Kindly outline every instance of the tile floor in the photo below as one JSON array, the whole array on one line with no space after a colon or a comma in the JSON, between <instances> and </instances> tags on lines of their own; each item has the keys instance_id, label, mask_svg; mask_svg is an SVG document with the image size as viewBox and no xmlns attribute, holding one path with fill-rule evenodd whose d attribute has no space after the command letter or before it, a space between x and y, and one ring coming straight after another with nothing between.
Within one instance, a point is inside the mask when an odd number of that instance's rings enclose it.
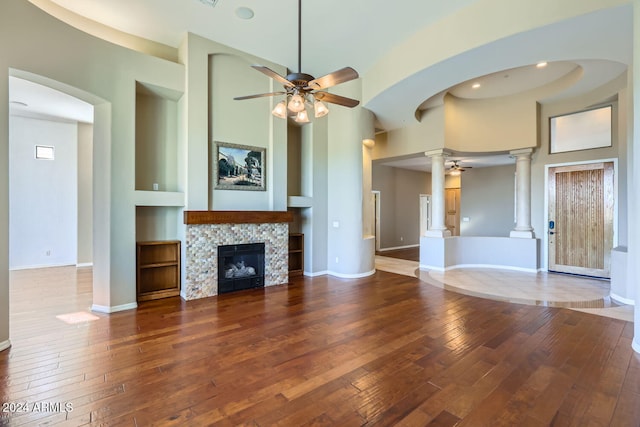
<instances>
[{"instance_id":1,"label":"tile floor","mask_svg":"<svg viewBox=\"0 0 640 427\"><path fill-rule=\"evenodd\" d=\"M376 268L381 270L418 278L428 284L456 292L479 297L524 304L567 308L633 322L633 307L616 303L609 298L610 287L608 281L545 272L531 273L497 269L467 268L450 270L445 272L420 270L418 262L381 256L376 256Z\"/></svg>"}]
</instances>

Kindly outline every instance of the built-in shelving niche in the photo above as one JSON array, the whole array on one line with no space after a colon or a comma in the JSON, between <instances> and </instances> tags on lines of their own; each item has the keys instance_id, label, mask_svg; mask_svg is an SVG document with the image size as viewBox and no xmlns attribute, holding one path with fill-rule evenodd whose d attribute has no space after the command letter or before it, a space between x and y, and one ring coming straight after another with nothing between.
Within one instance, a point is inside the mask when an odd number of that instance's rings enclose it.
<instances>
[{"instance_id":1,"label":"built-in shelving niche","mask_svg":"<svg viewBox=\"0 0 640 427\"><path fill-rule=\"evenodd\" d=\"M140 300L173 295L179 293L180 237L183 233L179 228L182 223L182 212L184 208L184 186L179 177L180 142L178 133L179 123L179 109L178 105L183 93L178 91L145 83L137 82L135 98L136 102L135 129L135 170L136 240L139 251L146 252L169 248L172 254L170 266L161 265L157 267L152 261L138 265L138 296ZM167 280L171 277L169 289L165 289Z\"/></svg>"},{"instance_id":2,"label":"built-in shelving niche","mask_svg":"<svg viewBox=\"0 0 640 427\"><path fill-rule=\"evenodd\" d=\"M178 176L178 159L180 158L178 150L178 102L182 95L180 92L144 83L137 82L136 86L135 153L135 189L142 191L156 191L175 192L182 191Z\"/></svg>"},{"instance_id":3,"label":"built-in shelving niche","mask_svg":"<svg viewBox=\"0 0 640 427\"><path fill-rule=\"evenodd\" d=\"M304 127L289 124L287 136L288 149L287 156L287 175L288 179L287 194L287 201L288 211L293 213L293 220L289 225L289 265L290 277L303 274L305 265L310 265L310 259L312 255L311 244L313 235L311 221L313 201L311 194L311 179L310 174L312 169L310 165L312 161L310 150L311 146L310 136Z\"/></svg>"},{"instance_id":4,"label":"built-in shelving niche","mask_svg":"<svg viewBox=\"0 0 640 427\"><path fill-rule=\"evenodd\" d=\"M136 241L151 241L174 240L181 234L178 229L179 225L182 221L182 207L158 206L136 206Z\"/></svg>"}]
</instances>

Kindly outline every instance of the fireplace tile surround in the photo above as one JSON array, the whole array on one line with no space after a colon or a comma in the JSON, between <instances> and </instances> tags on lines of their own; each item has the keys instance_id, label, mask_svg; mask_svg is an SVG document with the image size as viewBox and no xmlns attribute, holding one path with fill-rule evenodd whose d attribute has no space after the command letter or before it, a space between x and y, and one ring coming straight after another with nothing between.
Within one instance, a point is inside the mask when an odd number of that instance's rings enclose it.
<instances>
[{"instance_id":1,"label":"fireplace tile surround","mask_svg":"<svg viewBox=\"0 0 640 427\"><path fill-rule=\"evenodd\" d=\"M272 212L251 212L209 211L210 215L204 212L185 211L186 234L185 239L185 278L181 294L184 299L190 300L218 295L218 246L251 243L265 243L265 286L284 284L288 283L288 241L290 216L287 211L274 216ZM227 222L232 218L233 223L218 223L218 221ZM263 220L271 222L262 223Z\"/></svg>"}]
</instances>

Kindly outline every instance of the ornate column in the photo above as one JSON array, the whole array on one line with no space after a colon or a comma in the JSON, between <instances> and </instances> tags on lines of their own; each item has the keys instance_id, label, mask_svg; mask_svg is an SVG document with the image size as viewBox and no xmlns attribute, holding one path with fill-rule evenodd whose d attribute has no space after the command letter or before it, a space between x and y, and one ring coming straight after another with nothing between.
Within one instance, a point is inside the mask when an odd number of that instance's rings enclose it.
<instances>
[{"instance_id":1,"label":"ornate column","mask_svg":"<svg viewBox=\"0 0 640 427\"><path fill-rule=\"evenodd\" d=\"M516 227L510 233L510 237L523 238L533 238L534 236L531 224L531 159L532 147L526 149L514 150L510 152L511 156L516 158Z\"/></svg>"},{"instance_id":2,"label":"ornate column","mask_svg":"<svg viewBox=\"0 0 640 427\"><path fill-rule=\"evenodd\" d=\"M447 228L445 222L445 166L444 168L445 157L449 154L444 150L440 149L425 152L425 156L431 157L432 169L432 188L431 203L432 207L431 218L431 226L426 233L426 237L447 237L451 236L451 232Z\"/></svg>"}]
</instances>

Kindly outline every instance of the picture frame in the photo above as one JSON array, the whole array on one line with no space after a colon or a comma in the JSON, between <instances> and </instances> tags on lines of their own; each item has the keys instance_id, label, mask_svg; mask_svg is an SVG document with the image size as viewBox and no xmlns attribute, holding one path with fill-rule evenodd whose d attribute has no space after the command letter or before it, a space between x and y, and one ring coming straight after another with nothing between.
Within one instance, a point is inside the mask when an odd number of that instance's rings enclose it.
<instances>
[{"instance_id":1,"label":"picture frame","mask_svg":"<svg viewBox=\"0 0 640 427\"><path fill-rule=\"evenodd\" d=\"M612 147L612 104L591 109L568 114L551 117L549 119L549 153L552 154L608 147Z\"/></svg>"},{"instance_id":2,"label":"picture frame","mask_svg":"<svg viewBox=\"0 0 640 427\"><path fill-rule=\"evenodd\" d=\"M212 165L213 172L212 176L215 190L223 190L260 191L266 191L266 148L254 146L229 143L226 142L214 141L213 145L214 153Z\"/></svg>"}]
</instances>

